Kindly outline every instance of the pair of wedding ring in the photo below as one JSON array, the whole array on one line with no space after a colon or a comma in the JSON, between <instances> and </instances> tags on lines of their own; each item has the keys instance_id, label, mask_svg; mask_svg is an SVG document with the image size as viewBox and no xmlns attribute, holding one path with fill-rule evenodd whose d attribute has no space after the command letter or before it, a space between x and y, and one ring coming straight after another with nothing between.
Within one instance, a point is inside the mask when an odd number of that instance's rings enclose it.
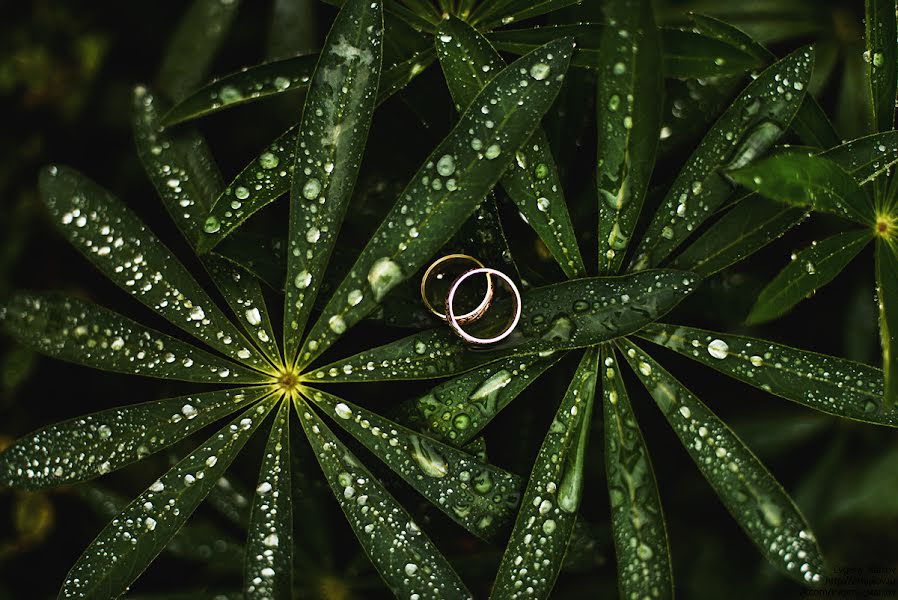
<instances>
[{"instance_id":1,"label":"pair of wedding ring","mask_svg":"<svg viewBox=\"0 0 898 600\"><path fill-rule=\"evenodd\" d=\"M451 254L442 257L429 266L422 279L420 288L422 300L429 311L442 320L447 322L457 336L471 344L488 345L501 341L510 335L517 325L521 316L521 297L518 289L510 277L498 270L486 267L476 258L463 254ZM495 292L493 277L504 283L513 296L513 308L510 319L499 333L491 337L478 337L466 331L462 326L478 320L488 312L492 304ZM473 263L476 267L465 271L452 282L445 300L445 312L441 312L433 306L427 292L428 283L432 277L442 277L438 269L450 261L465 261ZM465 281L477 275L485 275L487 284L486 290L480 303L474 309L458 315L455 303L458 290Z\"/></svg>"}]
</instances>

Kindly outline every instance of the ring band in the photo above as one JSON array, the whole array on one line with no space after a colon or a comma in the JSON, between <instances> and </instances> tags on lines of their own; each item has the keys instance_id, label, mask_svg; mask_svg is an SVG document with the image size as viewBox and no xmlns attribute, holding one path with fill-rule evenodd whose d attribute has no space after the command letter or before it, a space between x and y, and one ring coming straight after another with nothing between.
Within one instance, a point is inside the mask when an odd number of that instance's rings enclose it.
<instances>
[{"instance_id":1,"label":"ring band","mask_svg":"<svg viewBox=\"0 0 898 600\"><path fill-rule=\"evenodd\" d=\"M484 345L496 343L508 337L517 325L521 317L522 307L520 292L512 280L504 273L495 269L485 267L481 267L467 271L455 280L451 287L446 300L446 309L449 323L455 333L464 340L473 344ZM507 285L513 294L515 305L513 317L509 321L505 329L495 337L487 338L479 338L464 331L461 326L462 324L454 312L453 302L457 291L464 280L478 274L485 274L488 278L493 275L503 280Z\"/></svg>"},{"instance_id":2,"label":"ring band","mask_svg":"<svg viewBox=\"0 0 898 600\"><path fill-rule=\"evenodd\" d=\"M432 273L439 265L452 260L467 260L472 262L480 268L484 268L484 265L477 259L471 256L463 254L450 254L440 258L430 265L424 274L421 281L420 290L421 296L426 308L433 314L444 321L448 321L447 314L439 312L430 302L427 296L426 289L427 283ZM492 279L488 274L487 279L487 290L480 304L475 308L469 312L456 317L456 321L461 324L471 322L477 320L484 314L491 304L494 292Z\"/></svg>"}]
</instances>

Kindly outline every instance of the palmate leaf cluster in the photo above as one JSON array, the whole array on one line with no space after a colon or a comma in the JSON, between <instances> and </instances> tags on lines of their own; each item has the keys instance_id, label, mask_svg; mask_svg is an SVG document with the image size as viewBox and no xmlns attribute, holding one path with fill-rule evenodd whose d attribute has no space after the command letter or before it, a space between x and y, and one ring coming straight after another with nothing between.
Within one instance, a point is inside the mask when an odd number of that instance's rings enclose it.
<instances>
[{"instance_id":1,"label":"palmate leaf cluster","mask_svg":"<svg viewBox=\"0 0 898 600\"><path fill-rule=\"evenodd\" d=\"M868 2L867 37L873 135L842 144L809 89L815 49L806 46L779 58L744 33L714 18L695 15L690 29L660 28L649 0L609 1L595 22L518 26L574 3L566 0L473 2L346 0L319 51L253 66L198 88L238 4L197 1L184 18L162 70L161 94L141 85L134 90L133 123L138 154L165 207L216 291L207 291L125 202L70 167L50 166L40 176L41 195L60 232L111 281L206 349L86 301L50 293L18 293L0 308L5 333L49 356L106 370L215 386L212 390L77 417L26 435L0 455L0 483L31 490L84 482L159 452L211 425L231 419L129 503L110 497L94 500L115 515L84 552L63 582L60 598L105 598L121 596L162 550L188 556L199 533L185 522L205 499L228 506L228 468L260 426L268 433L251 507L233 518L247 527L242 593L248 598L290 598L303 574L293 572L305 515L294 486L315 476L313 465L294 461L299 445L309 447L350 526L385 584L400 598L467 598L472 593L439 547L386 486L383 466L466 531L504 550L491 598L548 598L579 526L587 455L603 447L621 597L673 597L674 584L665 521L650 456L631 404L624 372L633 371L728 511L774 568L805 585L817 585L825 573L823 556L809 525L778 481L729 427L648 352L659 345L754 387L824 413L881 425L897 425L892 341L898 290L892 167L898 158L893 127L896 89L895 5ZM874 238L885 370L768 341L666 322L663 317L710 276L762 249L807 217L809 209L830 212L862 226L811 246L762 292L748 320L759 322L780 316L835 275ZM520 325L506 342L476 352L435 321L406 337L322 364L361 321L378 316L388 302L405 302L420 270L473 226L501 245L501 225L495 217L494 194L506 194L567 279L525 288ZM350 266L334 272L335 244L352 202L369 132L379 106L429 68L440 68L458 113L454 126L425 159ZM591 224L574 226L544 118L576 68L595 73L597 155ZM487 461L483 429L525 389L568 354L580 359L529 473L513 473ZM304 90L298 121L226 184L207 145L189 121L246 103ZM734 97L671 182L654 173L659 140L666 137L662 113L665 78L732 81ZM336 384L437 379L441 381L388 416L335 393ZM253 214L285 195L290 208L282 264L243 231ZM598 261L588 265L577 237L580 227L594 227ZM269 288L284 292L283 315L268 308ZM383 464L367 466L356 454L362 446ZM595 422L604 439L589 439ZM775 145L796 138L802 147Z\"/></svg>"}]
</instances>

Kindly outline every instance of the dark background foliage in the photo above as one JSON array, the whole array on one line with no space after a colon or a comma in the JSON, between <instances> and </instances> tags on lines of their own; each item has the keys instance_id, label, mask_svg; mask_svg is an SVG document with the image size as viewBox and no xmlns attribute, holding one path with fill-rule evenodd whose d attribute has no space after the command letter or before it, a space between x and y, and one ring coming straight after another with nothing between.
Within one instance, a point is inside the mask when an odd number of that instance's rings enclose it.
<instances>
[{"instance_id":1,"label":"dark background foliage","mask_svg":"<svg viewBox=\"0 0 898 600\"><path fill-rule=\"evenodd\" d=\"M184 8L183 2L37 1L6 4L0 28L0 101L4 117L0 141L0 297L15 289L52 289L90 298L165 330L165 324L109 284L56 233L36 196L37 168L52 161L70 164L103 183L136 209L176 252L185 249L142 173L130 135L130 98L134 84L153 81L168 38ZM898 567L898 446L894 432L808 411L738 383L666 352L666 364L743 437L794 497L814 527L832 568ZM710 279L673 319L736 333L745 333L874 364L879 361L871 256L859 257L839 278L778 322L749 330L742 323L758 291L785 263L792 251L837 230L835 223L816 216L756 256ZM675 579L681 598L797 598L806 593L768 567L702 479L658 412L634 384L634 405L651 451L669 527ZM687 10L706 11L745 28L780 54L812 40L819 46L813 90L845 140L865 134L862 76L863 3L842 1L758 0L723 7L717 2L666 2L659 6L659 20L666 25L683 24ZM44 493L0 492L0 600L55 596L64 574L105 522L70 488ZM41 357L9 344L0 350L0 447L38 426L103 408L184 393L185 385L99 372ZM406 179L452 122L454 108L435 68L378 110L356 193L337 254L353 256ZM548 118L575 225L588 265L594 246L594 117L582 90L592 86L589 73L577 72ZM298 547L313 557L296 575L310 597L331 599L388 597L333 502L325 502L321 533L297 530ZM555 369L525 392L486 432L492 461L525 476L575 363ZM300 98L291 96L222 113L199 122L226 176L231 176L299 115ZM300 35L289 41L268 36L271 2L246 2L211 73L220 74L283 52L317 47L335 11L312 1ZM601 455L591 456L582 512L591 520L596 540L574 570L562 573L554 598L613 597L617 590ZM431 509L420 518L478 596L487 590L502 550L478 542ZM135 585L134 594L191 588L222 589L240 586L240 567L179 561L164 554ZM560 275L530 231L521 226L511 203L499 198L515 258L549 281ZM654 184L669 182L705 127L691 128L666 111L675 135L664 145ZM157 456L105 479L103 485L128 497L162 473L173 454ZM359 404L389 406L425 388L422 384L364 385L345 393ZM252 485L264 439L260 435L234 465L234 479ZM362 348L396 336L397 332L365 325L354 336ZM196 515L239 541L243 532L205 506ZM283 214L276 207L257 218L259 230L285 234ZM391 488L414 509L422 504L398 482ZM881 579L882 589L898 596L895 574ZM318 469L311 456L298 456L308 473ZM832 583L847 598L856 597L852 588ZM588 16L595 7L575 9ZM700 93L703 82L688 82Z\"/></svg>"}]
</instances>

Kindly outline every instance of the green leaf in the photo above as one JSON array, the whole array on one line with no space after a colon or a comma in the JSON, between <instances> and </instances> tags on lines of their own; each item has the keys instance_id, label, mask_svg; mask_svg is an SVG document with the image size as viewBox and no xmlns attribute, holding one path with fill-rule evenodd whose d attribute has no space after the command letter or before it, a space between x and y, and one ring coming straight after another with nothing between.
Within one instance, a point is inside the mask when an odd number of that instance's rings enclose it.
<instances>
[{"instance_id":1,"label":"green leaf","mask_svg":"<svg viewBox=\"0 0 898 600\"><path fill-rule=\"evenodd\" d=\"M515 62L495 76L461 117L455 127L437 147L414 176L325 307L321 316L310 331L299 359L298 367L305 367L349 328L373 311L391 289L421 268L473 212L506 170L518 148L528 139L557 94L570 58L573 41L562 39L547 45ZM288 284L306 284L305 278Z\"/></svg>"},{"instance_id":2,"label":"green leaf","mask_svg":"<svg viewBox=\"0 0 898 600\"><path fill-rule=\"evenodd\" d=\"M235 541L220 528L209 523L200 523L190 522L181 527L165 548L166 552L177 558L202 563L207 567L217 571L233 571L235 567L239 569L243 562L243 544ZM113 520L127 505L127 499L111 491L96 485L86 484L75 487L76 492L104 521Z\"/></svg>"},{"instance_id":3,"label":"green leaf","mask_svg":"<svg viewBox=\"0 0 898 600\"><path fill-rule=\"evenodd\" d=\"M764 152L789 125L804 96L813 63L813 51L803 47L769 67L747 86L710 130L689 159L672 185L653 218L630 267L636 270L659 264L734 193L733 186L721 171L741 167ZM790 90L784 89L785 79L789 80Z\"/></svg>"},{"instance_id":4,"label":"green leaf","mask_svg":"<svg viewBox=\"0 0 898 600\"><path fill-rule=\"evenodd\" d=\"M259 281L263 283L273 290L283 291L286 274L286 238L268 235L243 233L229 236L217 247L214 253L240 269L251 274Z\"/></svg>"},{"instance_id":5,"label":"green leaf","mask_svg":"<svg viewBox=\"0 0 898 600\"><path fill-rule=\"evenodd\" d=\"M865 225L872 225L875 220L875 211L870 196L843 170L834 162L822 156L796 152L786 152L771 156L756 162L751 165L729 173L734 181L773 200L793 206L808 207L818 211L829 212Z\"/></svg>"},{"instance_id":6,"label":"green leaf","mask_svg":"<svg viewBox=\"0 0 898 600\"><path fill-rule=\"evenodd\" d=\"M292 594L293 564L293 517L289 435L290 401L285 399L281 401L265 450L249 524L245 555L244 590L246 599L290 598Z\"/></svg>"},{"instance_id":7,"label":"green leaf","mask_svg":"<svg viewBox=\"0 0 898 600\"><path fill-rule=\"evenodd\" d=\"M650 457L628 396L616 358L611 347L603 345L600 370L604 375L602 382L604 413L605 459L608 489L610 498L612 530L617 558L619 591L622 598L673 598L673 578L665 520Z\"/></svg>"},{"instance_id":8,"label":"green leaf","mask_svg":"<svg viewBox=\"0 0 898 600\"><path fill-rule=\"evenodd\" d=\"M100 476L128 465L171 445L204 427L272 393L270 388L255 386L203 393L115 408L60 422L32 433L18 440L0 455L0 483L22 489L39 489L84 481Z\"/></svg>"},{"instance_id":9,"label":"green leaf","mask_svg":"<svg viewBox=\"0 0 898 600\"><path fill-rule=\"evenodd\" d=\"M418 429L455 446L461 446L474 439L491 420L543 373L555 364L565 354L554 353L546 358L535 355L507 358L472 370L438 385L422 396L407 401L400 409L403 420Z\"/></svg>"},{"instance_id":10,"label":"green leaf","mask_svg":"<svg viewBox=\"0 0 898 600\"><path fill-rule=\"evenodd\" d=\"M436 59L436 55L432 46L413 52L409 57L393 62L382 70L378 92L378 105L382 103L404 88L416 77L430 66Z\"/></svg>"},{"instance_id":11,"label":"green leaf","mask_svg":"<svg viewBox=\"0 0 898 600\"><path fill-rule=\"evenodd\" d=\"M515 154L515 162L501 180L504 189L569 278L585 276L586 272L565 200L562 187L546 134L538 127L534 133ZM436 48L448 87L456 104L461 110L469 108L477 93L486 86L492 75L506 67L506 63L485 38L469 25L455 17L441 22L436 34Z\"/></svg>"},{"instance_id":12,"label":"green leaf","mask_svg":"<svg viewBox=\"0 0 898 600\"><path fill-rule=\"evenodd\" d=\"M195 247L212 199L217 197L224 187L219 170L204 139L192 128L181 128L175 131L161 129L159 121L160 100L141 85L134 92L134 131L137 150L147 175L154 185L167 211L191 247ZM280 354L275 341L259 283L251 276L228 261L215 255L207 254L201 258L204 267L252 341L260 347L272 364L280 364Z\"/></svg>"},{"instance_id":13,"label":"green leaf","mask_svg":"<svg viewBox=\"0 0 898 600\"><path fill-rule=\"evenodd\" d=\"M549 13L557 11L572 5L579 4L583 0L508 0L495 2L482 2L478 8L486 7L485 11L479 12L476 9L469 22L473 25L477 24L479 29L491 29L500 25L507 25L511 23L537 17Z\"/></svg>"},{"instance_id":14,"label":"green leaf","mask_svg":"<svg viewBox=\"0 0 898 600\"><path fill-rule=\"evenodd\" d=\"M216 79L193 92L166 113L163 119L163 125L167 127L186 121L206 116L222 110L282 93L300 90L306 88L319 58L317 53L310 53L283 59L271 61L248 67Z\"/></svg>"},{"instance_id":15,"label":"green leaf","mask_svg":"<svg viewBox=\"0 0 898 600\"><path fill-rule=\"evenodd\" d=\"M601 38L601 54L596 97L597 140L600 151L596 174L598 206L599 273L616 273L619 269L639 218L654 165L661 124L663 79L660 68L661 49L650 0L628 0L623 2L605 2L604 7L606 19L618 25L604 29Z\"/></svg>"},{"instance_id":16,"label":"green leaf","mask_svg":"<svg viewBox=\"0 0 898 600\"><path fill-rule=\"evenodd\" d=\"M682 78L702 78L732 75L741 75L750 70L764 65L761 60L738 47L706 35L693 31L678 29L665 29L662 34L663 54L664 58L663 71L667 76Z\"/></svg>"},{"instance_id":17,"label":"green leaf","mask_svg":"<svg viewBox=\"0 0 898 600\"><path fill-rule=\"evenodd\" d=\"M834 147L822 153L822 156L834 162L846 172L851 175L858 184L862 185L872 181L883 174L888 174L898 163L898 131L888 131L859 138Z\"/></svg>"},{"instance_id":18,"label":"green leaf","mask_svg":"<svg viewBox=\"0 0 898 600\"><path fill-rule=\"evenodd\" d=\"M162 122L166 127L203 117L240 105L268 98L275 95L307 89L320 55L313 53L267 62L247 67L217 79L194 92L168 111L164 116ZM377 104L381 104L401 89L425 69L436 58L433 49L429 47L418 50L412 50L410 54L397 56L384 64L377 96ZM296 144L291 144L290 151L294 150Z\"/></svg>"},{"instance_id":19,"label":"green leaf","mask_svg":"<svg viewBox=\"0 0 898 600\"><path fill-rule=\"evenodd\" d=\"M140 220L137 216L107 191L74 170L63 167L51 167L42 171L40 178L41 193L52 216L63 235L105 275L122 289L178 327L226 355L264 372L274 373L273 368L232 324L185 268Z\"/></svg>"},{"instance_id":20,"label":"green leaf","mask_svg":"<svg viewBox=\"0 0 898 600\"><path fill-rule=\"evenodd\" d=\"M159 75L160 86L167 96L174 100L179 100L196 88L205 77L214 57L228 33L239 8L240 2L236 0L224 2L220 0L195 0L180 20L168 44Z\"/></svg>"},{"instance_id":21,"label":"green leaf","mask_svg":"<svg viewBox=\"0 0 898 600\"><path fill-rule=\"evenodd\" d=\"M878 369L858 362L799 349L761 339L674 325L656 323L643 328L638 335L750 385L815 410L859 421L898 427L898 413L882 409L882 372Z\"/></svg>"},{"instance_id":22,"label":"green leaf","mask_svg":"<svg viewBox=\"0 0 898 600\"><path fill-rule=\"evenodd\" d=\"M872 114L874 131L881 132L893 130L896 104L896 86L898 86L898 46L895 41L898 36L898 25L896 25L896 5L894 0L865 0L865 58L870 97L872 101Z\"/></svg>"},{"instance_id":23,"label":"green leaf","mask_svg":"<svg viewBox=\"0 0 898 600\"><path fill-rule=\"evenodd\" d=\"M496 49L518 55L523 55L553 40L563 37L570 37L574 38L576 45L571 61L571 66L594 68L600 63L600 37L605 27L598 23L578 23L573 24L545 25L520 29L505 29L487 32L484 34L488 40Z\"/></svg>"},{"instance_id":24,"label":"green leaf","mask_svg":"<svg viewBox=\"0 0 898 600\"><path fill-rule=\"evenodd\" d=\"M88 302L55 294L20 293L0 308L0 318L5 332L21 343L39 352L55 358L104 370L169 379L208 383L263 383L269 381L269 376L253 371L149 328L109 310Z\"/></svg>"},{"instance_id":25,"label":"green leaf","mask_svg":"<svg viewBox=\"0 0 898 600\"><path fill-rule=\"evenodd\" d=\"M872 238L872 234L865 230L855 230L838 234L811 245L793 256L791 262L762 290L746 320L747 324L757 324L774 319L788 312L797 304L836 277L867 244Z\"/></svg>"},{"instance_id":26,"label":"green leaf","mask_svg":"<svg viewBox=\"0 0 898 600\"><path fill-rule=\"evenodd\" d=\"M841 140L821 107L810 94L806 94L791 124L792 128L804 143L815 147L828 148L839 145ZM768 64L775 62L778 58L764 46L739 29L729 24L709 16L694 13L690 15L698 30L702 32L739 48Z\"/></svg>"},{"instance_id":27,"label":"green leaf","mask_svg":"<svg viewBox=\"0 0 898 600\"><path fill-rule=\"evenodd\" d=\"M753 67L759 66L761 61L738 47L695 32L672 29L660 29L662 63L658 66L667 77L678 78L721 76L735 73L740 74ZM487 33L487 37L498 49L515 54L523 54L545 43L562 36L570 36L575 38L577 45L571 63L573 67L602 68L604 63L601 46L603 37L610 31L617 36L620 29L619 25L611 28L599 23L587 23L547 25L523 29L500 30ZM606 3L606 9L618 10L616 6ZM623 42L628 39L619 35L618 40ZM719 65L714 61L719 58L723 60ZM627 15L629 20L638 15Z\"/></svg>"},{"instance_id":28,"label":"green leaf","mask_svg":"<svg viewBox=\"0 0 898 600\"><path fill-rule=\"evenodd\" d=\"M539 451L525 492L514 528L503 555L490 597L499 599L519 597L519 590L526 590L527 598L548 598L562 565L573 528L582 495L583 465L596 384L598 353L597 349L589 349L583 356Z\"/></svg>"},{"instance_id":29,"label":"green leaf","mask_svg":"<svg viewBox=\"0 0 898 600\"><path fill-rule=\"evenodd\" d=\"M883 359L884 388L883 397L883 407L887 410L891 410L898 399L898 352L893 352L893 348L898 348L898 343L895 338L898 327L898 256L896 256L896 248L893 242L884 238L878 238L876 244L876 270L877 292L879 307L879 320Z\"/></svg>"},{"instance_id":30,"label":"green leaf","mask_svg":"<svg viewBox=\"0 0 898 600\"><path fill-rule=\"evenodd\" d=\"M818 583L824 568L822 553L803 516L779 483L727 425L722 421L703 403L650 357L630 342L623 339L617 342L626 359L653 398L692 459L728 510L770 563L785 574L804 583Z\"/></svg>"},{"instance_id":31,"label":"green leaf","mask_svg":"<svg viewBox=\"0 0 898 600\"><path fill-rule=\"evenodd\" d=\"M317 3L313 0L274 0L268 28L266 56L270 58L280 58L315 49L318 43L317 36L318 27L317 18Z\"/></svg>"},{"instance_id":32,"label":"green leaf","mask_svg":"<svg viewBox=\"0 0 898 600\"><path fill-rule=\"evenodd\" d=\"M319 390L307 389L306 396L413 488L453 520L476 536L497 542L512 521L519 501L522 483L519 477L476 458L471 454L409 429L365 409Z\"/></svg>"},{"instance_id":33,"label":"green leaf","mask_svg":"<svg viewBox=\"0 0 898 600\"><path fill-rule=\"evenodd\" d=\"M417 379L450 376L511 356L523 356L540 353L545 357L555 351L589 346L634 332L662 316L693 290L697 278L688 272L668 270L649 270L625 276L578 279L534 289L523 296L522 316L513 334L499 343L481 348L473 348L458 338L446 327L419 333L336 362L306 374L307 379L324 383L381 380ZM490 309L500 315L508 314L512 307L497 303Z\"/></svg>"},{"instance_id":34,"label":"green leaf","mask_svg":"<svg viewBox=\"0 0 898 600\"><path fill-rule=\"evenodd\" d=\"M134 91L132 104L133 110L132 124L137 152L148 176L157 191L168 213L191 247L195 246L202 230L204 220L212 199L217 197L223 187L221 176L205 141L194 128L183 128L174 132L162 130L159 117L166 104L144 86L137 86Z\"/></svg>"},{"instance_id":35,"label":"green leaf","mask_svg":"<svg viewBox=\"0 0 898 600\"><path fill-rule=\"evenodd\" d=\"M332 432L314 411L298 399L295 407L301 423L327 480L350 525L370 560L396 597L409 597L415 593L420 599L469 598L471 594L448 562L405 510Z\"/></svg>"},{"instance_id":36,"label":"green leaf","mask_svg":"<svg viewBox=\"0 0 898 600\"><path fill-rule=\"evenodd\" d=\"M305 103L300 127L292 180L288 242L287 281L284 303L284 354L288 365L293 362L350 200L364 150L374 109L380 73L383 35L382 4L369 0L348 0L341 10L328 36ZM352 299L343 299L351 305Z\"/></svg>"},{"instance_id":37,"label":"green leaf","mask_svg":"<svg viewBox=\"0 0 898 600\"><path fill-rule=\"evenodd\" d=\"M742 260L781 237L784 233L805 219L808 213L802 209L788 207L753 193L739 202L677 257L672 266L708 276L724 269Z\"/></svg>"},{"instance_id":38,"label":"green leaf","mask_svg":"<svg viewBox=\"0 0 898 600\"><path fill-rule=\"evenodd\" d=\"M216 220L209 222L209 229L219 228L214 235L203 235L201 246L203 250L215 247L221 248L222 241L251 216L290 190L295 160L295 153L299 136L299 126L289 129L268 146L261 154L250 162L231 182L216 200L210 216ZM415 54L407 60L381 72L377 103L385 101L389 96L403 88L409 81L425 69L436 58L432 48L428 48Z\"/></svg>"},{"instance_id":39,"label":"green leaf","mask_svg":"<svg viewBox=\"0 0 898 600\"><path fill-rule=\"evenodd\" d=\"M250 338L265 354L273 364L278 365L282 363L280 352L261 287L255 276L214 253L202 256L202 262L239 322Z\"/></svg>"},{"instance_id":40,"label":"green leaf","mask_svg":"<svg viewBox=\"0 0 898 600\"><path fill-rule=\"evenodd\" d=\"M117 518L111 521L84 552L68 574L58 598L114 598L124 593L131 584L156 557L186 521L227 468L268 413L274 403L275 397L271 396L235 419L174 467L130 503Z\"/></svg>"},{"instance_id":41,"label":"green leaf","mask_svg":"<svg viewBox=\"0 0 898 600\"><path fill-rule=\"evenodd\" d=\"M251 507L249 498L250 495L238 480L225 477L221 477L215 486L210 491L205 499L207 503L228 520L237 525L242 529L248 528Z\"/></svg>"}]
</instances>

